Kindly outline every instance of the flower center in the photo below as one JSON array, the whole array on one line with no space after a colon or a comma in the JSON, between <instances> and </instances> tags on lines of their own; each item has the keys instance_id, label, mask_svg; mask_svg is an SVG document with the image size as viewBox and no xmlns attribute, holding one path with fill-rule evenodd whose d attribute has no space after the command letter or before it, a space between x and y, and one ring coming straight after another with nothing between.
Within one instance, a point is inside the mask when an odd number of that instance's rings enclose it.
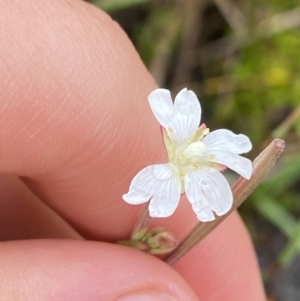
<instances>
[{"instance_id":1,"label":"flower center","mask_svg":"<svg viewBox=\"0 0 300 301\"><path fill-rule=\"evenodd\" d=\"M185 165L185 166L196 163L202 155L203 156L206 152L206 147L203 141L198 141L188 144L187 147L182 151L178 152L175 160L178 166L179 165Z\"/></svg>"},{"instance_id":2,"label":"flower center","mask_svg":"<svg viewBox=\"0 0 300 301\"><path fill-rule=\"evenodd\" d=\"M172 140L170 131L166 130L163 131L163 136L164 142L170 162L173 167L179 175L182 181L186 174L190 170L199 169L206 168L204 169L210 168L212 164L217 164L210 161L214 155L207 153L207 148L204 142L203 143L203 138L209 133L209 129L203 124L197 131L192 138L186 141L181 143L177 143Z\"/></svg>"},{"instance_id":3,"label":"flower center","mask_svg":"<svg viewBox=\"0 0 300 301\"><path fill-rule=\"evenodd\" d=\"M206 150L206 147L204 143L205 142L199 141L195 142L194 142L188 145L186 149L182 152L182 155L186 158L192 158L196 156L200 156L205 154Z\"/></svg>"}]
</instances>

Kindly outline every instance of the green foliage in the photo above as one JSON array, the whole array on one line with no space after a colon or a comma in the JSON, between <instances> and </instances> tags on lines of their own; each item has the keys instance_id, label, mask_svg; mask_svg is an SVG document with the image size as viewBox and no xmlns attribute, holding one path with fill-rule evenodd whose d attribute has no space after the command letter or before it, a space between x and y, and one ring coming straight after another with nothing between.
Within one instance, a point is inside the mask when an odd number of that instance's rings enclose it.
<instances>
[{"instance_id":1,"label":"green foliage","mask_svg":"<svg viewBox=\"0 0 300 301\"><path fill-rule=\"evenodd\" d=\"M287 245L279 256L277 261L281 264L286 265L300 252L300 222L297 218L300 214L300 200L299 193L293 189L300 180L300 156L297 155L292 157L286 162L276 169L275 173L260 185L256 191L252 195L250 204L265 218L283 233L289 241Z\"/></svg>"},{"instance_id":2,"label":"green foliage","mask_svg":"<svg viewBox=\"0 0 300 301\"><path fill-rule=\"evenodd\" d=\"M148 2L152 1L150 0L92 0L90 2L104 10L108 12L112 12L117 10L121 10L126 8L130 8L130 7Z\"/></svg>"},{"instance_id":3,"label":"green foliage","mask_svg":"<svg viewBox=\"0 0 300 301\"><path fill-rule=\"evenodd\" d=\"M253 44L244 48L240 58L233 68L231 76L235 84L235 89L226 101L222 110L217 111L215 119L220 120L227 125L232 125L240 131L248 133L251 128L250 135L255 145L259 145L263 140L267 138L274 129L274 123L278 124L282 115L279 113L283 110L293 110L300 102L300 87L299 83L300 57L300 40L297 32L286 32L268 39L260 40Z\"/></svg>"}]
</instances>

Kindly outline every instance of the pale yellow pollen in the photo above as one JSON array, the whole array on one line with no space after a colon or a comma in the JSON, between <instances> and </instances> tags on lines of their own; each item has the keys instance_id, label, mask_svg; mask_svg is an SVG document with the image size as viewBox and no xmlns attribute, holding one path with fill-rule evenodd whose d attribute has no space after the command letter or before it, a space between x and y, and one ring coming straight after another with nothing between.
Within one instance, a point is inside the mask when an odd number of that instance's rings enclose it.
<instances>
[{"instance_id":1,"label":"pale yellow pollen","mask_svg":"<svg viewBox=\"0 0 300 301\"><path fill-rule=\"evenodd\" d=\"M167 129L170 134L173 134L175 132L174 128L170 127L167 128Z\"/></svg>"},{"instance_id":2,"label":"pale yellow pollen","mask_svg":"<svg viewBox=\"0 0 300 301\"><path fill-rule=\"evenodd\" d=\"M200 127L193 138L190 140L196 142L196 141L200 141L207 135L208 135L210 130L209 129L209 128L200 129L202 128Z\"/></svg>"},{"instance_id":3,"label":"pale yellow pollen","mask_svg":"<svg viewBox=\"0 0 300 301\"><path fill-rule=\"evenodd\" d=\"M210 132L209 128L205 128L203 131L203 136L207 136L205 135L209 134L209 130Z\"/></svg>"},{"instance_id":4,"label":"pale yellow pollen","mask_svg":"<svg viewBox=\"0 0 300 301\"><path fill-rule=\"evenodd\" d=\"M200 129L196 134L197 137L194 136L192 140L187 143L180 145L174 144L169 134L175 133L177 131L172 127L167 127L165 131L163 131L163 136L170 163L174 164L180 178L182 179L186 176L185 169L190 168L200 169L205 166L205 161L214 159L215 155L206 153L207 149L205 143L201 139L209 133L209 128Z\"/></svg>"}]
</instances>

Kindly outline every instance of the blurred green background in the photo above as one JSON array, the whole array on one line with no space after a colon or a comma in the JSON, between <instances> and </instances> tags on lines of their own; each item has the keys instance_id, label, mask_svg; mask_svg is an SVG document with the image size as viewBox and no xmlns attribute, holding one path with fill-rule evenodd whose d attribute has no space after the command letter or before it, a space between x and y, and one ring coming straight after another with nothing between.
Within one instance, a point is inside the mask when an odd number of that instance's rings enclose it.
<instances>
[{"instance_id":1,"label":"blurred green background","mask_svg":"<svg viewBox=\"0 0 300 301\"><path fill-rule=\"evenodd\" d=\"M275 136L286 140L286 149L279 162L268 177L242 206L240 212L251 234L257 253L266 289L270 300L300 301L300 217L300 5L299 0L161 0L90 0L93 4L107 11L125 30L136 47L142 59L160 86L171 90L176 94L183 86L192 89L199 96L204 113L202 119L211 129L226 128L250 136L254 146L253 151L248 155L253 159Z\"/></svg>"}]
</instances>

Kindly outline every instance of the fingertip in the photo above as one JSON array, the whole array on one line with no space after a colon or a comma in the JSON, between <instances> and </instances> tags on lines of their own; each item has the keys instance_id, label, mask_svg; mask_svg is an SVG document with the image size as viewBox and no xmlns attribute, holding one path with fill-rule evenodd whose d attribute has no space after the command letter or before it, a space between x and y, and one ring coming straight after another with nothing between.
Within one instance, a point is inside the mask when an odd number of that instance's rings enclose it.
<instances>
[{"instance_id":1,"label":"fingertip","mask_svg":"<svg viewBox=\"0 0 300 301\"><path fill-rule=\"evenodd\" d=\"M95 239L116 239L129 234L139 209L128 205L120 199L122 195L128 188L131 176L150 162L156 162L164 152L156 121L152 115L147 100L148 95L156 86L127 36L111 18L95 7L83 1L55 0L29 0L20 2L9 1L0 6L0 25L9 22L10 26L0 26L0 57L6 57L1 66L0 82L4 82L0 96L1 103L0 112L0 173L26 176L26 183L35 194L57 212L83 236Z\"/></svg>"},{"instance_id":2,"label":"fingertip","mask_svg":"<svg viewBox=\"0 0 300 301\"><path fill-rule=\"evenodd\" d=\"M266 298L259 273L257 260L249 235L238 214L233 212L230 216L184 257L173 266L188 282L201 300L212 301L216 301L220 300L227 301L237 300L250 301L264 301Z\"/></svg>"},{"instance_id":3,"label":"fingertip","mask_svg":"<svg viewBox=\"0 0 300 301\"><path fill-rule=\"evenodd\" d=\"M141 297L140 301L148 300L167 301L173 300L182 301L198 301L197 297L177 272L158 259L139 251L126 247L103 243L80 241L37 240L33 241L8 242L3 244L0 251L1 275L0 292L3 300L11 300L21 293L25 301L34 299L46 301L55 300L91 301L98 300L113 301L131 298L136 301L137 295Z\"/></svg>"},{"instance_id":4,"label":"fingertip","mask_svg":"<svg viewBox=\"0 0 300 301\"><path fill-rule=\"evenodd\" d=\"M65 221L55 212L47 206L30 191L18 177L0 175L0 193L1 197L0 206L0 241L26 239L49 238L58 238L81 239L83 238Z\"/></svg>"}]
</instances>

